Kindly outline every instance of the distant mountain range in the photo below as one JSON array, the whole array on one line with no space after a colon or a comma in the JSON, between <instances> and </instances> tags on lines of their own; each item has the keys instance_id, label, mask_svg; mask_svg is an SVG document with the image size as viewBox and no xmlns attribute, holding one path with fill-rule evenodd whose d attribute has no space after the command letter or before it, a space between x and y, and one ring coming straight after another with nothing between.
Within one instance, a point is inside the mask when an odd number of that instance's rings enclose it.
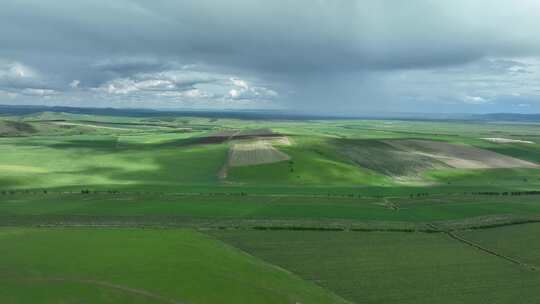
<instances>
[{"instance_id":1,"label":"distant mountain range","mask_svg":"<svg viewBox=\"0 0 540 304\"><path fill-rule=\"evenodd\" d=\"M143 109L97 108L76 107L60 106L19 105L0 105L0 115L25 115L43 112L56 112L76 114L138 117L175 116L187 116L217 118L260 119L310 120L317 119L385 119L408 120L464 120L497 121L536 122L540 122L540 113L534 114L504 113L474 114L453 114L431 113L404 113L376 114L352 116L325 115L319 114L306 114L295 112L289 112L282 110L165 110Z\"/></svg>"},{"instance_id":2,"label":"distant mountain range","mask_svg":"<svg viewBox=\"0 0 540 304\"><path fill-rule=\"evenodd\" d=\"M513 121L534 122L540 122L540 113L534 114L530 114L508 113L491 113L493 114L488 114L476 115L472 116L476 119L495 121Z\"/></svg>"}]
</instances>

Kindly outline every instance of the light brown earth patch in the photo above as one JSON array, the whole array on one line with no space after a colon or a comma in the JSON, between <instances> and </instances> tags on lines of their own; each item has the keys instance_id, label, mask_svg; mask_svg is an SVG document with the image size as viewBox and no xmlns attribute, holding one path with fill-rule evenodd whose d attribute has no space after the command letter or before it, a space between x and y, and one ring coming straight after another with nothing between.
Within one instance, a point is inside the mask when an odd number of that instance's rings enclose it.
<instances>
[{"instance_id":1,"label":"light brown earth patch","mask_svg":"<svg viewBox=\"0 0 540 304\"><path fill-rule=\"evenodd\" d=\"M229 167L235 167L246 166L263 164L274 163L289 160L290 156L273 147L272 144L283 145L290 145L290 142L287 137L280 137L272 138L268 137L250 141L244 140L231 143L228 154L228 157L226 162L218 174L218 177L223 180L227 178Z\"/></svg>"},{"instance_id":2,"label":"light brown earth patch","mask_svg":"<svg viewBox=\"0 0 540 304\"><path fill-rule=\"evenodd\" d=\"M118 127L105 126L101 125L87 124L82 123L62 122L54 122L55 124L65 126L74 126L87 127L92 128L101 129L118 130L131 131L131 129Z\"/></svg>"},{"instance_id":3,"label":"light brown earth patch","mask_svg":"<svg viewBox=\"0 0 540 304\"><path fill-rule=\"evenodd\" d=\"M288 160L291 158L288 155L276 149L268 142L258 140L250 143L237 143L232 145L228 161L230 166L245 166L272 163Z\"/></svg>"},{"instance_id":4,"label":"light brown earth patch","mask_svg":"<svg viewBox=\"0 0 540 304\"><path fill-rule=\"evenodd\" d=\"M458 144L453 144L445 142L425 140L385 140L384 142L396 148L413 153L431 157L443 162L450 166L455 168L472 169L507 168L535 168L539 166L535 163L500 154L495 152L466 145Z\"/></svg>"},{"instance_id":5,"label":"light brown earth patch","mask_svg":"<svg viewBox=\"0 0 540 304\"><path fill-rule=\"evenodd\" d=\"M227 160L221 169L218 173L219 179L223 180L227 178L229 167L247 166L271 163L289 160L289 156L273 147L273 145L280 146L288 146L292 144L291 140L287 137L268 128L261 128L259 129L237 129L221 130L210 133L198 139L197 143L212 144L227 142L230 146L228 154Z\"/></svg>"},{"instance_id":6,"label":"light brown earth patch","mask_svg":"<svg viewBox=\"0 0 540 304\"><path fill-rule=\"evenodd\" d=\"M262 137L258 138L258 142L259 141L273 145L277 145L288 146L292 145L292 143L290 139L288 137L284 136L277 136L275 137Z\"/></svg>"},{"instance_id":7,"label":"light brown earth patch","mask_svg":"<svg viewBox=\"0 0 540 304\"><path fill-rule=\"evenodd\" d=\"M521 140L516 139L500 138L481 138L481 139L492 142L497 143L503 144L510 143L517 143L530 144L534 144L534 142L533 141Z\"/></svg>"},{"instance_id":8,"label":"light brown earth patch","mask_svg":"<svg viewBox=\"0 0 540 304\"><path fill-rule=\"evenodd\" d=\"M284 137L278 133L274 133L271 129L265 128L260 129L228 130L221 130L207 134L199 139L199 143L222 143L227 141L236 140L258 139L261 138L273 138Z\"/></svg>"}]
</instances>

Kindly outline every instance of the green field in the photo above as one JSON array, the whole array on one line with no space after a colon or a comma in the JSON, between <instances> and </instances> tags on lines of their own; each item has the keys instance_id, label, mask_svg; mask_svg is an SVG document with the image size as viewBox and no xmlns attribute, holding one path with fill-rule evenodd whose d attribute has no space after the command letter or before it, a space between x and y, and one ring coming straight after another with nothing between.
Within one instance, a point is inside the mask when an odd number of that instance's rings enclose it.
<instances>
[{"instance_id":1,"label":"green field","mask_svg":"<svg viewBox=\"0 0 540 304\"><path fill-rule=\"evenodd\" d=\"M174 116L112 116L47 112L0 117L0 303L81 303L537 303L540 299L538 290L540 262L540 166L540 124L490 121L310 120ZM291 158L258 165L228 166L233 144L264 142ZM411 151L394 144L397 139L415 143L443 143L449 154L439 155L423 147ZM482 139L492 137L531 141L535 143L497 143ZM495 165L482 167L482 154ZM507 167L520 161L529 161L528 166ZM464 147L474 147L475 155L466 155Z\"/></svg>"},{"instance_id":2,"label":"green field","mask_svg":"<svg viewBox=\"0 0 540 304\"><path fill-rule=\"evenodd\" d=\"M217 303L226 299L235 303L346 303L336 296L283 270L261 261L200 233L187 230L87 230L31 229L12 228L0 230L1 273L0 280L3 287L0 292L0 303L31 303L38 299L40 303L70 303L82 301L89 303Z\"/></svg>"},{"instance_id":3,"label":"green field","mask_svg":"<svg viewBox=\"0 0 540 304\"><path fill-rule=\"evenodd\" d=\"M212 219L213 221L234 219L241 220L335 220L407 222L420 223L459 220L464 220L475 217L495 217L503 215L521 216L523 218L538 219L540 215L540 195L534 195L517 197L507 196L488 196L462 195L450 197L446 196L373 198L321 196L221 195L166 195L144 194L109 194L105 193L89 194L64 194L50 193L0 195L0 218L21 217L27 216L36 218L63 217L67 219L71 217L87 217L92 220L115 217L137 219L175 219L182 221Z\"/></svg>"}]
</instances>

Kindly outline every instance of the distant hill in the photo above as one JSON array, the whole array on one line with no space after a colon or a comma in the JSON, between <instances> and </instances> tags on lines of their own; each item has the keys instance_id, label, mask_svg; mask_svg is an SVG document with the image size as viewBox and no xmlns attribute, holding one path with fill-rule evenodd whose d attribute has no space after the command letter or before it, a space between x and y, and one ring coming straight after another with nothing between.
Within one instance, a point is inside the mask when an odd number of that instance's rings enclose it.
<instances>
[{"instance_id":1,"label":"distant hill","mask_svg":"<svg viewBox=\"0 0 540 304\"><path fill-rule=\"evenodd\" d=\"M157 117L170 116L175 117L184 116L218 118L260 119L297 120L330 119L373 119L408 120L448 120L452 121L459 120L465 121L470 120L493 121L509 121L540 122L540 114L495 113L489 114L454 114L432 113L393 113L369 114L353 116L328 115L314 114L306 114L276 110L165 110L143 109L126 108L128 109L110 108L88 108L78 107L56 106L14 105L0 105L0 115L30 115L35 114L42 119L47 116L53 119L62 113L92 115L118 116L137 117Z\"/></svg>"},{"instance_id":2,"label":"distant hill","mask_svg":"<svg viewBox=\"0 0 540 304\"><path fill-rule=\"evenodd\" d=\"M536 114L529 114L509 113L492 113L494 114L489 114L477 115L473 116L477 119L481 120L500 121L512 121L535 122L540 122L540 113Z\"/></svg>"},{"instance_id":3,"label":"distant hill","mask_svg":"<svg viewBox=\"0 0 540 304\"><path fill-rule=\"evenodd\" d=\"M110 116L145 117L157 117L170 116L174 117L185 116L199 117L218 118L258 119L296 119L300 120L305 119L339 118L337 117L328 117L288 113L277 110L180 110L131 109L107 108L90 108L57 106L35 106L25 105L21 106L11 105L0 105L0 115L23 115L40 114L37 116L44 116L40 113L45 113L49 116L55 116L50 113L61 113Z\"/></svg>"}]
</instances>

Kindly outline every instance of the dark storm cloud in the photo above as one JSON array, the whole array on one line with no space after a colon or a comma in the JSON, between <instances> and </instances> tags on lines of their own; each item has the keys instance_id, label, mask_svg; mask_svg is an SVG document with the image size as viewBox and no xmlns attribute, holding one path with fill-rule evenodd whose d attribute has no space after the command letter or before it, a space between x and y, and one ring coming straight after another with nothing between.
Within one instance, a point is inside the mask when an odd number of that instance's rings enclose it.
<instances>
[{"instance_id":1,"label":"dark storm cloud","mask_svg":"<svg viewBox=\"0 0 540 304\"><path fill-rule=\"evenodd\" d=\"M117 92L115 83L133 94L140 94L141 89L162 91L161 87L150 88L149 84L169 80L183 99L181 91L193 90L189 98L220 98L221 102L247 99L272 98L279 106L323 111L331 100L347 110L383 106L392 107L399 94L385 91L397 84L399 92L413 97L428 93L436 103L439 93L425 87L430 77L423 75L415 82L408 78L404 86L395 78L400 71L429 70L443 82L452 72L466 78L470 75L482 73L492 75L509 70L526 73L528 68L513 58L529 57L536 58L540 53L540 40L535 30L540 24L540 3L534 0L514 1L509 0L447 1L423 0L403 1L381 0L358 1L322 0L233 0L229 1L199 0L195 1L147 0L86 1L4 0L0 3L0 59L10 64L21 63L43 76L38 80L0 78L0 89L7 90L11 85L23 91L25 82L32 82L31 88L71 92L73 98L76 89L89 91L112 85L106 92ZM227 79L236 78L246 80L248 87L240 88ZM485 89L472 92L460 92L461 96L483 97L472 94L489 91ZM173 87L169 87L167 95L174 96ZM484 58L497 58L489 64ZM162 75L177 75L172 80Z\"/></svg>"},{"instance_id":2,"label":"dark storm cloud","mask_svg":"<svg viewBox=\"0 0 540 304\"><path fill-rule=\"evenodd\" d=\"M131 57L124 57L120 58L110 59L99 61L92 65L96 70L115 74L120 75L129 75L138 72L148 72L161 70L169 68L171 64L165 63L167 62L162 62L155 58L141 57L143 58Z\"/></svg>"}]
</instances>

